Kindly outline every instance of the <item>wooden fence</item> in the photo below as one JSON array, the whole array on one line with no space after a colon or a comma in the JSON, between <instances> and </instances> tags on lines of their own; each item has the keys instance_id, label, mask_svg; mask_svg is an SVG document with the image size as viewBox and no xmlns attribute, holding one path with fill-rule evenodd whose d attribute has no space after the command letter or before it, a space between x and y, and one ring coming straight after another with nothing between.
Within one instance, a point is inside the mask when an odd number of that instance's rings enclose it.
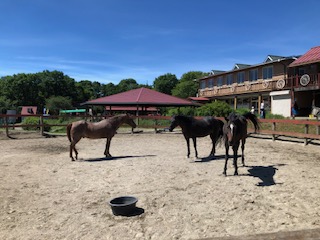
<instances>
[{"instance_id":1,"label":"wooden fence","mask_svg":"<svg viewBox=\"0 0 320 240\"><path fill-rule=\"evenodd\" d=\"M284 119L260 119L262 127L260 131L256 134L261 134L270 135L274 141L281 136L303 139L305 144L307 144L313 140L320 140L320 121L306 119L302 120ZM75 118L88 120L91 121L98 121L106 116L99 116L81 115L77 116L61 115L57 116L35 115L31 116L34 117L39 118L38 123L34 124L10 123L13 119L17 119L26 117L30 117L30 115L24 115L18 114L16 115L0 114L0 129L5 129L6 136L10 138L10 129L29 127L38 128L41 135L48 134L43 130L47 127L57 126L66 127L68 124L60 124L56 123L52 124L45 123L45 119L59 119L63 118L71 123ZM140 116L135 119L138 128L144 129L145 128L153 129L157 132L160 132L169 127L171 117L167 116ZM248 130L251 135L254 132L252 127L250 125ZM283 130L284 128L279 126L290 126L289 130ZM300 131L295 130L300 127Z\"/></svg>"}]
</instances>

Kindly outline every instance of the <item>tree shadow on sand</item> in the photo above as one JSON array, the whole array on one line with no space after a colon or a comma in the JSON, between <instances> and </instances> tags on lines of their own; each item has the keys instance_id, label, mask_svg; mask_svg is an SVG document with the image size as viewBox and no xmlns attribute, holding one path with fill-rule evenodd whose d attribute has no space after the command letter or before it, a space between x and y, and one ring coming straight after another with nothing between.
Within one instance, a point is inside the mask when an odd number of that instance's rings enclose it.
<instances>
[{"instance_id":1,"label":"tree shadow on sand","mask_svg":"<svg viewBox=\"0 0 320 240\"><path fill-rule=\"evenodd\" d=\"M123 156L107 157L97 158L83 159L80 161L89 162L99 162L104 161L121 160L131 158L139 158L150 157L154 157L157 155L148 155L134 156L128 155L130 156Z\"/></svg>"},{"instance_id":2,"label":"tree shadow on sand","mask_svg":"<svg viewBox=\"0 0 320 240\"><path fill-rule=\"evenodd\" d=\"M251 176L259 178L262 181L258 183L257 186L270 186L278 184L274 181L274 175L275 175L278 168L275 167L277 166L277 167L286 165L284 164L276 164L278 165L263 166L251 166L249 170L248 169L249 175L250 176Z\"/></svg>"}]
</instances>

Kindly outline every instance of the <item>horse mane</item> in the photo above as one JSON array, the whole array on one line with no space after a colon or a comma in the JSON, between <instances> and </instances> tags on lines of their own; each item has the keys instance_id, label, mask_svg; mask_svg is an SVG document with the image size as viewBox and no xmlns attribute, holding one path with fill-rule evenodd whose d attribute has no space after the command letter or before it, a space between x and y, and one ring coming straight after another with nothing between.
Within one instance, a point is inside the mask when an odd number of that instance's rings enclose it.
<instances>
[{"instance_id":1,"label":"horse mane","mask_svg":"<svg viewBox=\"0 0 320 240\"><path fill-rule=\"evenodd\" d=\"M129 119L129 115L127 114L118 114L120 115L116 115L109 118L106 118L110 121L118 121L119 118L122 118L127 116Z\"/></svg>"},{"instance_id":2,"label":"horse mane","mask_svg":"<svg viewBox=\"0 0 320 240\"><path fill-rule=\"evenodd\" d=\"M248 112L242 115L247 119L248 119L253 123L255 130L255 131L259 131L261 126L260 127L260 122L256 116L257 115L255 115L250 112Z\"/></svg>"},{"instance_id":3,"label":"horse mane","mask_svg":"<svg viewBox=\"0 0 320 240\"><path fill-rule=\"evenodd\" d=\"M173 117L178 119L176 120L182 120L188 122L192 122L195 118L191 116L181 115L176 115Z\"/></svg>"},{"instance_id":4,"label":"horse mane","mask_svg":"<svg viewBox=\"0 0 320 240\"><path fill-rule=\"evenodd\" d=\"M233 112L229 114L228 118L226 118L227 121L234 122L237 120L240 120L242 122L247 122L245 121L250 120L253 124L256 132L260 130L260 123L258 119L255 115L250 112L248 112L242 115L240 115L234 112Z\"/></svg>"}]
</instances>

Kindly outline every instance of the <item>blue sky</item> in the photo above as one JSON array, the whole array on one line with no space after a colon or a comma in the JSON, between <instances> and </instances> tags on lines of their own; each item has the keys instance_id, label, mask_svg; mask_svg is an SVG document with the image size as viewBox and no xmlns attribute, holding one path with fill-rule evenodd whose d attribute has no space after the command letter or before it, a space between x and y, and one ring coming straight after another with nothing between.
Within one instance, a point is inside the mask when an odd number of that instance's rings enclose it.
<instances>
[{"instance_id":1,"label":"blue sky","mask_svg":"<svg viewBox=\"0 0 320 240\"><path fill-rule=\"evenodd\" d=\"M320 1L316 0L295 1L291 0L270 0L266 1L252 0L226 0L222 1L208 0L0 0L0 13L0 76L22 73L34 73L46 70L58 70L78 81L83 80L97 81L106 84L111 82L117 85L122 79L133 78L139 83L152 85L155 78L167 73L175 74L179 79L183 73L191 71L231 70L235 63L254 64L263 62L268 54L286 56L303 54L312 47L320 45L320 36L319 17Z\"/></svg>"}]
</instances>

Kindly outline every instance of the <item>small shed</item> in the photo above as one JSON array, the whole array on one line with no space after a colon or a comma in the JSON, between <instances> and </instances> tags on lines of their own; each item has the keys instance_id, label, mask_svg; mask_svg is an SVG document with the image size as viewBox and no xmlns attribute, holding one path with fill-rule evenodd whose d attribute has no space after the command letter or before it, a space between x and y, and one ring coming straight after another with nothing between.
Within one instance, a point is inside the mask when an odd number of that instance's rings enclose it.
<instances>
[{"instance_id":1,"label":"small shed","mask_svg":"<svg viewBox=\"0 0 320 240\"><path fill-rule=\"evenodd\" d=\"M37 106L22 106L21 115L36 115L37 113Z\"/></svg>"}]
</instances>

